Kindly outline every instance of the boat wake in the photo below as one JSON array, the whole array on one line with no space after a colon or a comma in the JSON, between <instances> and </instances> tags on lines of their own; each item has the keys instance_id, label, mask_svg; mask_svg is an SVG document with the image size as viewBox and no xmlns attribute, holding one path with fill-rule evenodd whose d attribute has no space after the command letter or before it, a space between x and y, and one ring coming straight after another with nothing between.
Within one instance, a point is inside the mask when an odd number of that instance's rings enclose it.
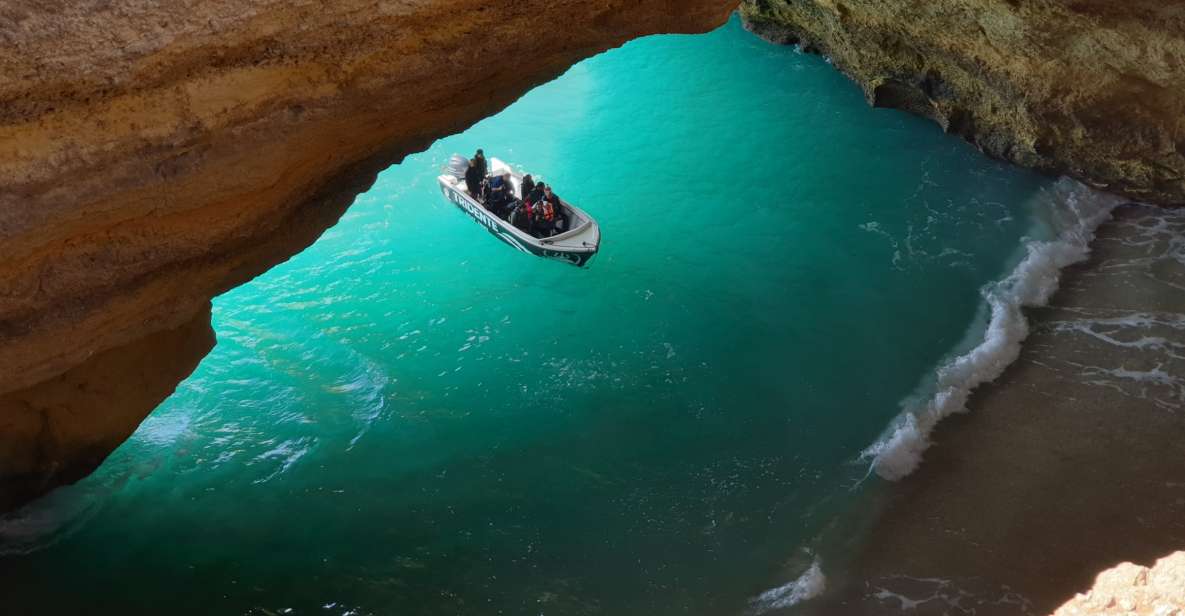
<instances>
[{"instance_id":1,"label":"boat wake","mask_svg":"<svg viewBox=\"0 0 1185 616\"><path fill-rule=\"evenodd\" d=\"M872 470L885 479L898 480L912 473L920 463L933 429L944 418L965 410L968 397L975 388L998 378L1019 355L1022 343L1030 332L1023 308L1045 305L1057 289L1062 268L1087 258L1090 244L1099 225L1109 218L1112 210L1121 202L1119 198L1097 192L1069 179L1063 179L1049 192L1042 194L1043 217L1025 245L1026 254L1009 276L984 288L982 293L991 315L986 330L975 346L944 363L922 389L927 393L904 402L903 411L881 439L863 451L860 460L871 461Z\"/></svg>"}]
</instances>

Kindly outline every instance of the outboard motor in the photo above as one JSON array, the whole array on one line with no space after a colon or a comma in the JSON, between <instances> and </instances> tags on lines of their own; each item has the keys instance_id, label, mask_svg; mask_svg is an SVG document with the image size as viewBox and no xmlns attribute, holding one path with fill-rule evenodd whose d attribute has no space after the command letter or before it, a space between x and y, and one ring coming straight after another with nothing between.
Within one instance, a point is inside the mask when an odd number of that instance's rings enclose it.
<instances>
[{"instance_id":1,"label":"outboard motor","mask_svg":"<svg viewBox=\"0 0 1185 616\"><path fill-rule=\"evenodd\" d=\"M448 173L458 180L463 180L469 165L468 159L458 154L453 154L446 166L446 172Z\"/></svg>"}]
</instances>

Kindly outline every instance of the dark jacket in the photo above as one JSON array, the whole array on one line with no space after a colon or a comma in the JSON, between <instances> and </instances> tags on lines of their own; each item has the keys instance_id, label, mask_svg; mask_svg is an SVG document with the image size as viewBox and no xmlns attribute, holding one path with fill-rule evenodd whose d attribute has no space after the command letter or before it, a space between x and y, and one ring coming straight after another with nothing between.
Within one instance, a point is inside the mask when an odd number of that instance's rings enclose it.
<instances>
[{"instance_id":1,"label":"dark jacket","mask_svg":"<svg viewBox=\"0 0 1185 616\"><path fill-rule=\"evenodd\" d=\"M489 181L490 190L487 199L487 205L492 209L496 209L501 217L503 207L510 204L513 200L513 196L511 192L511 186L506 183L501 176L496 176Z\"/></svg>"},{"instance_id":2,"label":"dark jacket","mask_svg":"<svg viewBox=\"0 0 1185 616\"><path fill-rule=\"evenodd\" d=\"M487 162L484 155L477 155L473 158L475 158L480 175L481 178L485 178L488 173L488 167Z\"/></svg>"},{"instance_id":3,"label":"dark jacket","mask_svg":"<svg viewBox=\"0 0 1185 616\"><path fill-rule=\"evenodd\" d=\"M471 195L475 198L481 199L481 183L483 176L478 166L470 165L465 174L465 179L466 185Z\"/></svg>"},{"instance_id":4,"label":"dark jacket","mask_svg":"<svg viewBox=\"0 0 1185 616\"><path fill-rule=\"evenodd\" d=\"M525 200L533 191L535 187L535 183L533 179L524 178L521 187L520 193Z\"/></svg>"}]
</instances>

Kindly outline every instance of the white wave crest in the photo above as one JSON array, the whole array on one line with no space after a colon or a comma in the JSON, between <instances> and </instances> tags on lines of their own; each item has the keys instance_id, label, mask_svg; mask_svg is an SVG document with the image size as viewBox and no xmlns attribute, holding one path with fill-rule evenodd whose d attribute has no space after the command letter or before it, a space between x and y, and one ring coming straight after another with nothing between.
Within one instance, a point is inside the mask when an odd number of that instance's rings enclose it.
<instances>
[{"instance_id":1,"label":"white wave crest","mask_svg":"<svg viewBox=\"0 0 1185 616\"><path fill-rule=\"evenodd\" d=\"M826 587L826 578L822 570L820 561L816 559L804 573L796 579L784 585L765 591L751 601L754 614L761 614L774 610L785 609L821 595Z\"/></svg>"},{"instance_id":2,"label":"white wave crest","mask_svg":"<svg viewBox=\"0 0 1185 616\"><path fill-rule=\"evenodd\" d=\"M862 452L862 459L871 459L874 471L886 480L898 480L912 473L920 463L933 429L946 416L965 411L968 397L978 385L996 380L1019 355L1021 344L1030 332L1022 308L1045 305L1057 289L1061 270L1068 265L1084 260L1089 255L1089 246L1099 225L1110 217L1111 210L1121 202L1118 198L1093 191L1071 180L1063 179L1058 182L1046 202L1049 207L1047 224L1050 228L1052 240L1029 239L1026 243L1026 256L1007 278L984 288L984 298L990 308L990 320L981 342L969 351L952 359L938 369L933 394L920 404L907 408L882 438Z\"/></svg>"}]
</instances>

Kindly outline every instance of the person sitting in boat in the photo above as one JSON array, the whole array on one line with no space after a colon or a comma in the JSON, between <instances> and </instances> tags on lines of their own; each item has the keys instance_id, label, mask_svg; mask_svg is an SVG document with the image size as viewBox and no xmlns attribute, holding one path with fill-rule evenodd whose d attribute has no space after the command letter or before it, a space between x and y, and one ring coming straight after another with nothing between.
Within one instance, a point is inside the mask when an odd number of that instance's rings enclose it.
<instances>
[{"instance_id":1,"label":"person sitting in boat","mask_svg":"<svg viewBox=\"0 0 1185 616\"><path fill-rule=\"evenodd\" d=\"M524 200L517 203L512 210L508 219L511 224L520 230L525 232L530 233L533 211L532 204L528 201Z\"/></svg>"},{"instance_id":2,"label":"person sitting in boat","mask_svg":"<svg viewBox=\"0 0 1185 616\"><path fill-rule=\"evenodd\" d=\"M525 198L527 200L534 204L538 203L543 199L544 189L547 186L542 182L538 182Z\"/></svg>"},{"instance_id":3,"label":"person sitting in boat","mask_svg":"<svg viewBox=\"0 0 1185 616\"><path fill-rule=\"evenodd\" d=\"M558 233L567 229L568 220L565 214L559 197L552 190L550 186L544 187L543 199L553 208L554 230Z\"/></svg>"},{"instance_id":4,"label":"person sitting in boat","mask_svg":"<svg viewBox=\"0 0 1185 616\"><path fill-rule=\"evenodd\" d=\"M520 194L522 199L526 200L535 187L535 182L533 178L530 174L525 174L520 187Z\"/></svg>"},{"instance_id":5,"label":"person sitting in boat","mask_svg":"<svg viewBox=\"0 0 1185 616\"><path fill-rule=\"evenodd\" d=\"M535 223L538 212L537 203L539 202L542 192L536 186L531 190L526 192L521 200L512 214L513 217L512 224L521 230L533 236L535 235Z\"/></svg>"},{"instance_id":6,"label":"person sitting in boat","mask_svg":"<svg viewBox=\"0 0 1185 616\"><path fill-rule=\"evenodd\" d=\"M465 172L465 181L469 194L474 198L480 200L483 198L482 189L482 181L484 177L476 159L469 159L469 166Z\"/></svg>"},{"instance_id":7,"label":"person sitting in boat","mask_svg":"<svg viewBox=\"0 0 1185 616\"><path fill-rule=\"evenodd\" d=\"M533 237L540 237L543 232L542 207L545 184L539 181L525 200L526 202L530 204L531 212L528 231Z\"/></svg>"},{"instance_id":8,"label":"person sitting in boat","mask_svg":"<svg viewBox=\"0 0 1185 616\"><path fill-rule=\"evenodd\" d=\"M511 174L507 172L501 176L492 177L489 183L489 195L486 202L487 208L501 218L506 218L509 212L509 208L512 204L514 198L512 193Z\"/></svg>"},{"instance_id":9,"label":"person sitting in boat","mask_svg":"<svg viewBox=\"0 0 1185 616\"><path fill-rule=\"evenodd\" d=\"M545 199L536 204L537 212L535 218L535 235L542 238L549 237L555 234L555 224L556 220L555 213L555 209L550 202Z\"/></svg>"}]
</instances>

